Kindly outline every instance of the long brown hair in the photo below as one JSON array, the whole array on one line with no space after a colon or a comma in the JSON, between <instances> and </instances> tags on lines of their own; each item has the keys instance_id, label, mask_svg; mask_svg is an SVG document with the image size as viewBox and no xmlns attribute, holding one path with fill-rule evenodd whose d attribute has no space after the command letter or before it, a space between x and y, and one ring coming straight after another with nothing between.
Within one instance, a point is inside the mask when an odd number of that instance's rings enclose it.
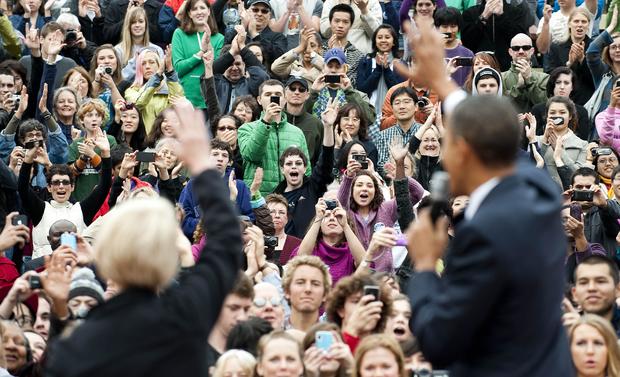
<instances>
[{"instance_id":1,"label":"long brown hair","mask_svg":"<svg viewBox=\"0 0 620 377\"><path fill-rule=\"evenodd\" d=\"M93 56L91 60L89 73L92 80L96 79L95 78L95 72L97 68L97 58L99 53L104 50L112 50L117 62L117 66L116 70L112 74L112 78L117 85L122 81L122 77L121 72L122 66L118 54L113 45L109 44L105 44L100 46L94 51ZM91 93L91 95L96 96L101 93ZM100 86L100 90L104 87Z\"/></svg>"},{"instance_id":2,"label":"long brown hair","mask_svg":"<svg viewBox=\"0 0 620 377\"><path fill-rule=\"evenodd\" d=\"M374 211L376 212L384 201L383 192L382 194L381 188L377 180L370 171L366 170L362 170L357 173L353 180L351 184L350 207L352 211L356 212L359 208L358 204L354 201L353 194L353 189L357 180L362 176L366 176L370 177L374 185L375 191L373 200L369 203L370 210Z\"/></svg>"},{"instance_id":3,"label":"long brown hair","mask_svg":"<svg viewBox=\"0 0 620 377\"><path fill-rule=\"evenodd\" d=\"M207 7L210 11L207 19L207 23L211 31L212 36L218 33L218 28L214 18L210 3L205 0L189 0L187 3L181 16L181 20L180 27L186 34L192 34L198 32L190 16L190 12L193 7L200 1L204 2Z\"/></svg>"}]
</instances>

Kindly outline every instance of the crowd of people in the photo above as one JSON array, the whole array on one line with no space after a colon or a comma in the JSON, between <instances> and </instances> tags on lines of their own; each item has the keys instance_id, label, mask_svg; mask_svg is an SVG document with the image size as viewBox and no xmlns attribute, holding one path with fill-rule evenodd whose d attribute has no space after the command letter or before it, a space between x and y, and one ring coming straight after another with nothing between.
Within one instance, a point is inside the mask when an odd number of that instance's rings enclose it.
<instances>
[{"instance_id":1,"label":"crowd of people","mask_svg":"<svg viewBox=\"0 0 620 377\"><path fill-rule=\"evenodd\" d=\"M491 98L509 99L521 125L518 162L535 166L554 182L565 234L565 296L561 314L577 376L620 376L620 2L599 0L518 1L492 0L165 0L0 0L0 376L196 375L218 377L397 377L451 374L449 359L425 353L409 322L414 309L405 289L417 273L407 231L422 208L432 206L433 175L444 170L444 145L450 120L445 86L433 86L420 64L413 37L421 24L431 24L443 38L439 44L449 82L483 106ZM452 240L460 218L467 217L469 196L453 196L438 209L448 225L441 231ZM442 257L432 268L438 277L448 272L450 260ZM482 147L475 152L492 165L496 156Z\"/></svg>"}]
</instances>

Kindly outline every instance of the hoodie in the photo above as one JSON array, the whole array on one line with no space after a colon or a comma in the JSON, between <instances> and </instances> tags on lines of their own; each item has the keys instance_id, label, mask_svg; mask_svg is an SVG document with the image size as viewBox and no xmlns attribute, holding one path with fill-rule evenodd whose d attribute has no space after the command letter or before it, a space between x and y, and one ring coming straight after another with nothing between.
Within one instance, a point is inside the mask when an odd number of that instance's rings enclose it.
<instances>
[{"instance_id":1,"label":"hoodie","mask_svg":"<svg viewBox=\"0 0 620 377\"><path fill-rule=\"evenodd\" d=\"M503 88L501 76L497 71L492 68L488 67L482 69L475 73L472 86L472 95L476 96L479 95L477 88L478 83L482 78L486 78L491 77L495 78L498 83L498 88L497 97L503 97Z\"/></svg>"}]
</instances>

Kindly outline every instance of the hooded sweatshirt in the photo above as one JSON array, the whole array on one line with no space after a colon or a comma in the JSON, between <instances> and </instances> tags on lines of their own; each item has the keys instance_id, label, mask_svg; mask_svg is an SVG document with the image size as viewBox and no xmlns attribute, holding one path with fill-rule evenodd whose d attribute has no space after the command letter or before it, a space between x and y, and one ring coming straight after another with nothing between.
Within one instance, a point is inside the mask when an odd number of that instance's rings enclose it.
<instances>
[{"instance_id":1,"label":"hooded sweatshirt","mask_svg":"<svg viewBox=\"0 0 620 377\"><path fill-rule=\"evenodd\" d=\"M498 84L498 89L497 96L502 98L503 92L503 88L501 76L497 71L492 68L488 67L480 70L475 74L472 87L472 95L476 96L480 94L477 91L477 85L479 81L483 78L493 77L497 80Z\"/></svg>"}]
</instances>

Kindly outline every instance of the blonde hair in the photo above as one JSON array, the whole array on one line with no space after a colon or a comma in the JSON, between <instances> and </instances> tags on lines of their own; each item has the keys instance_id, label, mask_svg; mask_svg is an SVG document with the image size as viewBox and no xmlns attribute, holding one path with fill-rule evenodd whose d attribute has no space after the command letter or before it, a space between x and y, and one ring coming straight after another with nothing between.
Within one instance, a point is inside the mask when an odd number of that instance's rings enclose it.
<instances>
[{"instance_id":1,"label":"blonde hair","mask_svg":"<svg viewBox=\"0 0 620 377\"><path fill-rule=\"evenodd\" d=\"M177 230L178 226L173 206L163 198L143 198L126 201L119 205L106 216L107 220L100 229L95 244L95 260L101 275L107 279L113 279L121 288L136 287L145 288L155 291L164 287L168 284L174 275L177 268L178 257L176 251Z\"/></svg>"},{"instance_id":2,"label":"blonde hair","mask_svg":"<svg viewBox=\"0 0 620 377\"><path fill-rule=\"evenodd\" d=\"M406 377L406 372L404 364L404 356L401 348L397 342L392 336L384 334L375 334L373 335L369 335L363 338L356 349L354 357L354 370L353 377L360 377L360 369L362 361L366 353L369 351L380 348L384 348L394 355L395 358L398 365L399 373L399 377Z\"/></svg>"},{"instance_id":3,"label":"blonde hair","mask_svg":"<svg viewBox=\"0 0 620 377\"><path fill-rule=\"evenodd\" d=\"M282 280L282 285L284 292L289 293L290 291L290 286L295 272L298 267L305 265L319 269L323 275L324 295L326 297L332 287L332 279L327 265L317 256L305 255L301 256L297 256L292 259L286 264L284 274Z\"/></svg>"},{"instance_id":4,"label":"blonde hair","mask_svg":"<svg viewBox=\"0 0 620 377\"><path fill-rule=\"evenodd\" d=\"M584 314L569 330L569 344L572 345L573 338L575 331L579 326L588 325L596 329L604 338L607 349L606 375L611 376L620 376L620 348L616 334L609 321L597 315L591 314Z\"/></svg>"},{"instance_id":5,"label":"blonde hair","mask_svg":"<svg viewBox=\"0 0 620 377\"><path fill-rule=\"evenodd\" d=\"M159 140L155 146L155 150L156 152L160 152L165 146L170 146L170 147L176 154L179 149L180 151L180 143L178 140L171 137L165 137L160 139Z\"/></svg>"},{"instance_id":6,"label":"blonde hair","mask_svg":"<svg viewBox=\"0 0 620 377\"><path fill-rule=\"evenodd\" d=\"M214 367L214 370L211 377L224 377L226 371L225 369L229 361L233 359L238 362L242 369L247 373L248 377L253 377L254 373L254 369L256 365L256 360L253 355L246 351L245 350L231 349L222 354L218 359Z\"/></svg>"},{"instance_id":7,"label":"blonde hair","mask_svg":"<svg viewBox=\"0 0 620 377\"><path fill-rule=\"evenodd\" d=\"M141 15L145 21L145 33L143 37L142 46L148 47L150 43L148 18L143 7L133 7L128 10L125 16L122 29L122 37L119 44L122 55L122 61L120 62L123 67L127 65L129 60L132 58L133 39L131 33L131 26Z\"/></svg>"},{"instance_id":8,"label":"blonde hair","mask_svg":"<svg viewBox=\"0 0 620 377\"><path fill-rule=\"evenodd\" d=\"M257 346L257 362L261 363L260 362L264 354L269 343L274 340L280 339L287 340L293 342L297 346L300 359L303 366L303 352L301 344L295 337L284 330L276 330L261 337Z\"/></svg>"}]
</instances>

